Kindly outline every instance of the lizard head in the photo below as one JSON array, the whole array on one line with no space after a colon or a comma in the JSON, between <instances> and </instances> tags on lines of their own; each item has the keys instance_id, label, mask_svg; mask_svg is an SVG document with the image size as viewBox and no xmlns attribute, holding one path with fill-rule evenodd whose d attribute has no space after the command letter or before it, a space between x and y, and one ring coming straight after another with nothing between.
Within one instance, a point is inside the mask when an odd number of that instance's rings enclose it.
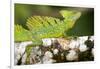
<instances>
[{"instance_id":1,"label":"lizard head","mask_svg":"<svg viewBox=\"0 0 100 69\"><path fill-rule=\"evenodd\" d=\"M65 19L63 20L65 24L66 23L68 29L72 28L74 25L77 19L78 20L80 18L81 14L81 12L77 11L72 11L66 10L61 10L60 13L63 17Z\"/></svg>"},{"instance_id":2,"label":"lizard head","mask_svg":"<svg viewBox=\"0 0 100 69\"><path fill-rule=\"evenodd\" d=\"M60 12L64 19L75 21L78 19L79 19L80 15L81 17L81 12L75 11L62 10Z\"/></svg>"}]
</instances>

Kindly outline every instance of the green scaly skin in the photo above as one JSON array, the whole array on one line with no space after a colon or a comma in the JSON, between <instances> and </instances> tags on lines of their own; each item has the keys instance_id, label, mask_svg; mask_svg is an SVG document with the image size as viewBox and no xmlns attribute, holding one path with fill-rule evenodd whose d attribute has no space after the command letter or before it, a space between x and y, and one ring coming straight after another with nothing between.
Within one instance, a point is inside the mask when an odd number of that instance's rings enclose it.
<instances>
[{"instance_id":1,"label":"green scaly skin","mask_svg":"<svg viewBox=\"0 0 100 69\"><path fill-rule=\"evenodd\" d=\"M45 38L55 38L64 37L65 35L65 31L67 31L73 27L77 19L79 19L80 15L81 17L81 12L73 11L61 10L60 13L63 17L64 19L62 20L57 18L45 16L34 16L30 17L27 19L27 23L26 24L29 29L29 31L22 28L19 28L24 30L22 32L21 30L19 34L16 30L16 24L15 27L15 41L25 41L30 40L30 41L32 40L33 41L33 45L42 45L42 39Z\"/></svg>"}]
</instances>

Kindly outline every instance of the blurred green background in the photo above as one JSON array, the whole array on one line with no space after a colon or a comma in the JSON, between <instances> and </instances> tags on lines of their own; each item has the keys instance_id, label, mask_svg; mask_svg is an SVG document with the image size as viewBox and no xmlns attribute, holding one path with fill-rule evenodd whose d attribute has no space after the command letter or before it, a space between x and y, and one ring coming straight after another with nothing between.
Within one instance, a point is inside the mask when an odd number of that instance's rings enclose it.
<instances>
[{"instance_id":1,"label":"blurred green background","mask_svg":"<svg viewBox=\"0 0 100 69\"><path fill-rule=\"evenodd\" d=\"M14 14L15 19L14 17L15 24L19 24L21 25L26 29L28 29L26 25L26 21L28 17L30 17L34 15L46 16L50 16L55 17L62 19L62 17L60 13L58 12L61 10L74 10L81 11L82 13L82 15L79 20L76 21L78 22L76 22L74 27L67 32L65 33L68 35L73 36L73 35L77 36L81 36L94 35L94 8L77 7L70 7L66 6L68 7L64 6L56 6L42 5L28 4L21 4L15 3L14 8L14 12L15 16Z\"/></svg>"}]
</instances>

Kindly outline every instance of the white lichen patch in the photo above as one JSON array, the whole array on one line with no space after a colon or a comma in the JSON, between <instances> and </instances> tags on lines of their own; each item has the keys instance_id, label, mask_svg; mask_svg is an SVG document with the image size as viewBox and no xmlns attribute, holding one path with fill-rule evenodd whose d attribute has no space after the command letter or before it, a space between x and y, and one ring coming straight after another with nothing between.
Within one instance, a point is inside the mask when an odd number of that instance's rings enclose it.
<instances>
[{"instance_id":1,"label":"white lichen patch","mask_svg":"<svg viewBox=\"0 0 100 69\"><path fill-rule=\"evenodd\" d=\"M85 44L81 44L79 47L80 52L83 52L89 49L87 47Z\"/></svg>"},{"instance_id":2,"label":"white lichen patch","mask_svg":"<svg viewBox=\"0 0 100 69\"><path fill-rule=\"evenodd\" d=\"M70 50L71 49L79 48L79 41L77 40L71 40L69 46Z\"/></svg>"},{"instance_id":3,"label":"white lichen patch","mask_svg":"<svg viewBox=\"0 0 100 69\"><path fill-rule=\"evenodd\" d=\"M54 55L58 54L59 50L58 49L54 49L53 52Z\"/></svg>"},{"instance_id":4,"label":"white lichen patch","mask_svg":"<svg viewBox=\"0 0 100 69\"><path fill-rule=\"evenodd\" d=\"M68 54L66 56L66 60L71 61L73 61L78 59L78 55L77 52L73 51L75 50L70 50Z\"/></svg>"},{"instance_id":5,"label":"white lichen patch","mask_svg":"<svg viewBox=\"0 0 100 69\"><path fill-rule=\"evenodd\" d=\"M62 38L58 38L57 40L63 50L69 50L69 47L70 41Z\"/></svg>"},{"instance_id":6,"label":"white lichen patch","mask_svg":"<svg viewBox=\"0 0 100 69\"><path fill-rule=\"evenodd\" d=\"M46 47L51 46L52 42L50 38L45 38L47 39L42 39L43 43L43 47L44 46Z\"/></svg>"}]
</instances>

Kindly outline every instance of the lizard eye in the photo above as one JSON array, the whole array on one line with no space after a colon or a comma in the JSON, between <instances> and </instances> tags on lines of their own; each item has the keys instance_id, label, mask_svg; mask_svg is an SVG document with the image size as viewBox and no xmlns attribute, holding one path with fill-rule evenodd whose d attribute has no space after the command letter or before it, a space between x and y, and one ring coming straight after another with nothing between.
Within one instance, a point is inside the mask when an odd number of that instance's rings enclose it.
<instances>
[{"instance_id":1,"label":"lizard eye","mask_svg":"<svg viewBox=\"0 0 100 69\"><path fill-rule=\"evenodd\" d=\"M76 20L76 16L71 16L67 19Z\"/></svg>"}]
</instances>

